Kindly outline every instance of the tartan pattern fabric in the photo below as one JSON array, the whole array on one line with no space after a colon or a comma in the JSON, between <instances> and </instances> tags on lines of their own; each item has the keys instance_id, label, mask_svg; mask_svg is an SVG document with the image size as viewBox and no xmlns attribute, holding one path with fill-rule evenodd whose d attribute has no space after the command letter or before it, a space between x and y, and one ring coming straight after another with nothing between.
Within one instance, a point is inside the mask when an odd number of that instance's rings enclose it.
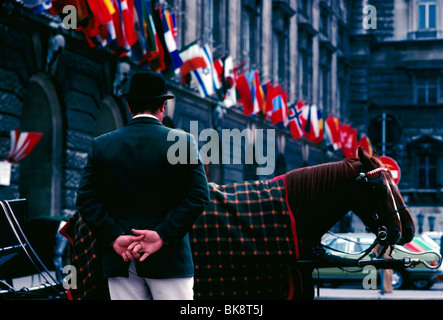
<instances>
[{"instance_id":1,"label":"tartan pattern fabric","mask_svg":"<svg viewBox=\"0 0 443 320\"><path fill-rule=\"evenodd\" d=\"M291 228L291 216L286 201L284 179L274 181L254 181L223 185L209 184L210 196L210 202L203 213L195 223L190 234L191 245L193 252L195 268L195 299L283 299L287 298L291 289L289 267L296 254L293 234Z\"/></svg>"},{"instance_id":2,"label":"tartan pattern fabric","mask_svg":"<svg viewBox=\"0 0 443 320\"><path fill-rule=\"evenodd\" d=\"M107 282L103 277L100 252L97 248L96 241L88 227L78 212L65 224L65 226L59 231L71 242L70 252L71 264L75 267L77 272L76 277L77 283L77 287L68 289L68 297L73 300L86 300L105 299L109 297L108 293Z\"/></svg>"},{"instance_id":3,"label":"tartan pattern fabric","mask_svg":"<svg viewBox=\"0 0 443 320\"><path fill-rule=\"evenodd\" d=\"M210 203L194 225L189 235L194 258L195 272L195 282L194 287L195 299L285 299L291 295L292 285L289 267L297 255L295 243L297 239L291 227L291 214L287 206L284 179L274 181L253 181L221 186L209 183ZM71 241L71 264L77 268L77 289L68 291L71 300L109 299L107 284L103 277L101 261L95 238L77 211L60 232Z\"/></svg>"}]
</instances>

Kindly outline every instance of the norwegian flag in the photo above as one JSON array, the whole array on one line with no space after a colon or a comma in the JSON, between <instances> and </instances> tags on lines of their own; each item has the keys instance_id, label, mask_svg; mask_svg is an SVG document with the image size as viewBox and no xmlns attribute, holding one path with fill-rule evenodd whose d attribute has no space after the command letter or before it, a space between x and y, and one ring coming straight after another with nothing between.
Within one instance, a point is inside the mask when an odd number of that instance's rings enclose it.
<instances>
[{"instance_id":1,"label":"norwegian flag","mask_svg":"<svg viewBox=\"0 0 443 320\"><path fill-rule=\"evenodd\" d=\"M294 139L298 139L304 135L303 126L304 125L302 117L301 117L303 110L304 105L302 100L298 100L297 104L293 105L288 108L289 114L289 127L291 132Z\"/></svg>"},{"instance_id":2,"label":"norwegian flag","mask_svg":"<svg viewBox=\"0 0 443 320\"><path fill-rule=\"evenodd\" d=\"M29 155L41 138L44 133L32 132L21 132L17 129L11 131L11 150L9 154L5 160L11 163L16 163L22 160Z\"/></svg>"}]
</instances>

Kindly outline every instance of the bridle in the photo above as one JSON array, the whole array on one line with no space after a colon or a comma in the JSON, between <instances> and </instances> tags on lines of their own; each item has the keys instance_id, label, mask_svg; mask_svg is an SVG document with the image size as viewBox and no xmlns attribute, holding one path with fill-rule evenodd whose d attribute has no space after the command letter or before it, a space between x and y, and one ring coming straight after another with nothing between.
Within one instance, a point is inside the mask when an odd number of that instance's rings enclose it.
<instances>
[{"instance_id":1,"label":"bridle","mask_svg":"<svg viewBox=\"0 0 443 320\"><path fill-rule=\"evenodd\" d=\"M382 172L390 172L386 167L380 167L364 173L362 169L355 181L359 183L364 183L369 189L369 191L373 193L377 190L383 188L383 176ZM374 223L380 224L382 219L390 215L396 214L399 221L400 219L399 210L406 208L406 205L399 207L398 208L391 188L389 182L387 182L387 188L391 197L393 203L394 209L393 211L380 212L376 209L371 201L369 201L369 205L371 214L371 218ZM381 241L386 240L388 235L386 226L379 224L377 232L377 239ZM368 179L368 177L378 174L380 176L376 179Z\"/></svg>"}]
</instances>

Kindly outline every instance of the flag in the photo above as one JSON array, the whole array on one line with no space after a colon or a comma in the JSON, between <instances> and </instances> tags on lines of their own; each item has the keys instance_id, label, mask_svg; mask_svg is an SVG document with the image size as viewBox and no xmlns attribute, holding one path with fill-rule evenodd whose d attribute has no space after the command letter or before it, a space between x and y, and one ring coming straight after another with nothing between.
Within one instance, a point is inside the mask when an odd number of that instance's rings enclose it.
<instances>
[{"instance_id":1,"label":"flag","mask_svg":"<svg viewBox=\"0 0 443 320\"><path fill-rule=\"evenodd\" d=\"M223 84L225 93L224 102L225 106L229 108L230 107L231 107L237 103L236 91L235 86L236 88L236 81L235 77L234 70L233 60L231 56L229 56L224 59L223 69L224 75L224 79Z\"/></svg>"},{"instance_id":2,"label":"flag","mask_svg":"<svg viewBox=\"0 0 443 320\"><path fill-rule=\"evenodd\" d=\"M208 68L206 61L204 57L204 53L201 47L196 43L192 43L194 44L189 45L182 49L179 53L180 57L183 62L182 66L180 68L181 73L182 77L182 83L185 84L191 81L186 80L187 76L194 70L201 68Z\"/></svg>"},{"instance_id":3,"label":"flag","mask_svg":"<svg viewBox=\"0 0 443 320\"><path fill-rule=\"evenodd\" d=\"M279 85L273 88L275 89L274 94L272 100L272 105L273 107L271 117L270 116L271 123L275 124L279 124L285 127L288 125L288 113L286 93L282 91Z\"/></svg>"},{"instance_id":4,"label":"flag","mask_svg":"<svg viewBox=\"0 0 443 320\"><path fill-rule=\"evenodd\" d=\"M178 32L176 19L176 15L175 13L171 13L172 28L171 30L174 37L174 39L176 39L177 41Z\"/></svg>"},{"instance_id":5,"label":"flag","mask_svg":"<svg viewBox=\"0 0 443 320\"><path fill-rule=\"evenodd\" d=\"M147 53L146 48L146 38L143 17L143 10L141 0L133 0L134 8L134 30L137 36L138 41L131 47L132 55L133 59L140 64L142 64L146 61L145 57Z\"/></svg>"},{"instance_id":6,"label":"flag","mask_svg":"<svg viewBox=\"0 0 443 320\"><path fill-rule=\"evenodd\" d=\"M258 77L258 73L257 71L256 90L256 97L258 101L259 112L260 111L264 116L264 111L266 100L266 95L265 90L262 85L261 86Z\"/></svg>"},{"instance_id":7,"label":"flag","mask_svg":"<svg viewBox=\"0 0 443 320\"><path fill-rule=\"evenodd\" d=\"M219 59L215 61L214 62L214 67L218 78L221 84L223 84L224 80L224 64L222 60L223 59Z\"/></svg>"},{"instance_id":8,"label":"flag","mask_svg":"<svg viewBox=\"0 0 443 320\"><path fill-rule=\"evenodd\" d=\"M217 73L215 69L212 56L212 52L208 46L209 45L204 45L202 48L205 54L205 56L206 62L209 67L209 72L212 85L212 88L214 92L221 89L221 84L219 80L218 81Z\"/></svg>"},{"instance_id":9,"label":"flag","mask_svg":"<svg viewBox=\"0 0 443 320\"><path fill-rule=\"evenodd\" d=\"M133 1L131 0L121 0L121 9L122 13L121 15L123 19L122 20L124 28L126 43L130 47L134 45L137 41L137 36L134 27L134 14L133 16L134 10ZM93 1L88 2L91 3L95 1Z\"/></svg>"},{"instance_id":10,"label":"flag","mask_svg":"<svg viewBox=\"0 0 443 320\"><path fill-rule=\"evenodd\" d=\"M317 124L318 130L318 134L313 142L316 144L317 144L324 140L324 123L322 115L322 112L318 107L317 112L317 116L318 126Z\"/></svg>"},{"instance_id":11,"label":"flag","mask_svg":"<svg viewBox=\"0 0 443 320\"><path fill-rule=\"evenodd\" d=\"M171 28L171 24L167 22L171 19L169 12L166 10L162 16L162 23L164 34L165 43L172 60L174 70L180 68L183 64L183 62L180 57L179 52L177 48L177 44L175 39L170 28Z\"/></svg>"},{"instance_id":12,"label":"flag","mask_svg":"<svg viewBox=\"0 0 443 320\"><path fill-rule=\"evenodd\" d=\"M332 116L328 116L325 121L324 126L325 132L327 136L333 150L335 151L341 148L340 127L340 120Z\"/></svg>"},{"instance_id":13,"label":"flag","mask_svg":"<svg viewBox=\"0 0 443 320\"><path fill-rule=\"evenodd\" d=\"M11 130L11 150L9 154L5 160L11 163L16 163L24 159L31 152L42 137L43 133L33 132L19 132L19 130Z\"/></svg>"},{"instance_id":14,"label":"flag","mask_svg":"<svg viewBox=\"0 0 443 320\"><path fill-rule=\"evenodd\" d=\"M112 22L112 15L116 11L112 9L112 14L110 10L107 6L102 0L96 1L90 1L89 6L93 14L93 24L87 26L85 30L89 28L89 31L87 35L89 41L94 47L97 46L101 48L105 47L108 43L108 39L113 30L112 29L108 30L108 23Z\"/></svg>"},{"instance_id":15,"label":"flag","mask_svg":"<svg viewBox=\"0 0 443 320\"><path fill-rule=\"evenodd\" d=\"M318 138L319 140L320 136L320 127L318 117L318 111L317 106L313 104L309 104L308 108L304 108L302 116L305 120L304 127L303 126L304 132L304 136L310 141L315 143Z\"/></svg>"},{"instance_id":16,"label":"flag","mask_svg":"<svg viewBox=\"0 0 443 320\"><path fill-rule=\"evenodd\" d=\"M90 46L91 47L95 47L99 44L97 39L96 38L100 31L100 24L97 17L93 14L87 25L83 30L83 32L87 41Z\"/></svg>"},{"instance_id":17,"label":"flag","mask_svg":"<svg viewBox=\"0 0 443 320\"><path fill-rule=\"evenodd\" d=\"M63 8L68 5L72 5L76 8L77 26L77 30L81 30L87 26L89 20L92 16L92 12L86 0L52 0L52 7L49 8L49 12L53 15L59 15L63 18L64 13L63 12Z\"/></svg>"},{"instance_id":18,"label":"flag","mask_svg":"<svg viewBox=\"0 0 443 320\"><path fill-rule=\"evenodd\" d=\"M266 120L268 116L267 103L266 105L267 99L268 84L271 82L269 81L261 85L261 91L263 94L263 106L262 108L263 120Z\"/></svg>"},{"instance_id":19,"label":"flag","mask_svg":"<svg viewBox=\"0 0 443 320\"><path fill-rule=\"evenodd\" d=\"M119 48L124 48L125 44L125 42L124 29L122 24L121 13L119 5L116 2L120 0L112 0L112 3L115 9L114 13L112 16L112 23L114 28L115 34L115 43L113 44L113 48L116 52Z\"/></svg>"},{"instance_id":20,"label":"flag","mask_svg":"<svg viewBox=\"0 0 443 320\"><path fill-rule=\"evenodd\" d=\"M371 155L373 154L373 150L372 145L369 138L364 134L363 133L357 145L363 148L367 151L369 155Z\"/></svg>"},{"instance_id":21,"label":"flag","mask_svg":"<svg viewBox=\"0 0 443 320\"><path fill-rule=\"evenodd\" d=\"M171 66L172 62L171 56L167 50L164 34L162 19L162 11L160 5L156 5L152 13L154 25L156 32L158 41L157 46L159 52L157 60L151 62L151 67L156 71L163 71L166 73L170 73L169 67Z\"/></svg>"},{"instance_id":22,"label":"flag","mask_svg":"<svg viewBox=\"0 0 443 320\"><path fill-rule=\"evenodd\" d=\"M253 109L252 113L257 114L262 110L263 106L263 99L264 99L262 90L260 84L258 72L257 70L252 69L249 73L248 77L248 81L250 86L251 94L253 102Z\"/></svg>"},{"instance_id":23,"label":"flag","mask_svg":"<svg viewBox=\"0 0 443 320\"><path fill-rule=\"evenodd\" d=\"M142 7L144 19L143 20L143 25L145 33L145 44L147 53L145 58L149 61L151 61L159 56L159 50L158 45L160 42L156 31L151 8L151 4L150 0L142 0Z\"/></svg>"},{"instance_id":24,"label":"flag","mask_svg":"<svg viewBox=\"0 0 443 320\"><path fill-rule=\"evenodd\" d=\"M247 78L245 74L241 74L236 80L236 88L238 92L238 96L239 96L238 102L242 104L243 106L244 115L247 116L253 114L254 110L254 103L252 95L250 86Z\"/></svg>"},{"instance_id":25,"label":"flag","mask_svg":"<svg viewBox=\"0 0 443 320\"><path fill-rule=\"evenodd\" d=\"M101 25L105 25L112 20L112 16L115 12L115 10L113 6L112 7L107 5L103 0L96 0L94 1L90 1L88 2L91 9L93 13L97 18L99 22Z\"/></svg>"},{"instance_id":26,"label":"flag","mask_svg":"<svg viewBox=\"0 0 443 320\"><path fill-rule=\"evenodd\" d=\"M342 125L340 131L341 135L341 139L342 151L344 156L352 158L357 156L357 132L355 128L353 128L349 125Z\"/></svg>"},{"instance_id":27,"label":"flag","mask_svg":"<svg viewBox=\"0 0 443 320\"><path fill-rule=\"evenodd\" d=\"M201 48L203 52L203 57L206 64L206 68L200 68L193 71L193 75L197 78L198 82L198 88L200 93L202 97L206 97L214 94L217 90L221 89L221 85L218 79L217 73L214 67L211 50L206 44Z\"/></svg>"},{"instance_id":28,"label":"flag","mask_svg":"<svg viewBox=\"0 0 443 320\"><path fill-rule=\"evenodd\" d=\"M277 91L270 81L263 85L267 88L263 91L267 93L266 94L265 99L263 112L264 114L264 119L268 118L266 117L271 117L273 108L273 99Z\"/></svg>"},{"instance_id":29,"label":"flag","mask_svg":"<svg viewBox=\"0 0 443 320\"><path fill-rule=\"evenodd\" d=\"M297 103L292 105L293 106L288 107L288 115L289 127L292 135L294 139L297 139L302 137L304 133L303 128L303 124L301 116L303 111L304 104L300 99Z\"/></svg>"}]
</instances>

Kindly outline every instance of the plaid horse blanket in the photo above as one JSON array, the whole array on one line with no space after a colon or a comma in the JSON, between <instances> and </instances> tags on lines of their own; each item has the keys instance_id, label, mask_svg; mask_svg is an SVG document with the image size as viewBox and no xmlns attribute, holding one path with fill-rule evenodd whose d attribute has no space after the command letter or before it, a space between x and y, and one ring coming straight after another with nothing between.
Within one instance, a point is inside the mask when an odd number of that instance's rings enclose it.
<instances>
[{"instance_id":1,"label":"plaid horse blanket","mask_svg":"<svg viewBox=\"0 0 443 320\"><path fill-rule=\"evenodd\" d=\"M295 225L286 198L284 179L263 181L251 181L225 185L209 184L210 201L204 212L195 223L190 234L191 245L193 252L195 268L195 285L194 289L196 299L284 299L290 297L292 289L292 284L290 278L290 265L298 256L298 245L296 240Z\"/></svg>"},{"instance_id":2,"label":"plaid horse blanket","mask_svg":"<svg viewBox=\"0 0 443 320\"><path fill-rule=\"evenodd\" d=\"M210 202L204 212L197 220L189 234L194 257L195 273L194 293L196 299L289 299L293 297L294 291L290 265L299 257L295 223L287 202L284 178L280 177L269 181L253 181L224 185L209 184L210 194ZM80 215L76 213L60 232L71 241L71 264L77 268L77 288L68 290L68 297L75 300L108 298L106 284L102 277L99 253L95 245L95 240Z\"/></svg>"}]
</instances>

